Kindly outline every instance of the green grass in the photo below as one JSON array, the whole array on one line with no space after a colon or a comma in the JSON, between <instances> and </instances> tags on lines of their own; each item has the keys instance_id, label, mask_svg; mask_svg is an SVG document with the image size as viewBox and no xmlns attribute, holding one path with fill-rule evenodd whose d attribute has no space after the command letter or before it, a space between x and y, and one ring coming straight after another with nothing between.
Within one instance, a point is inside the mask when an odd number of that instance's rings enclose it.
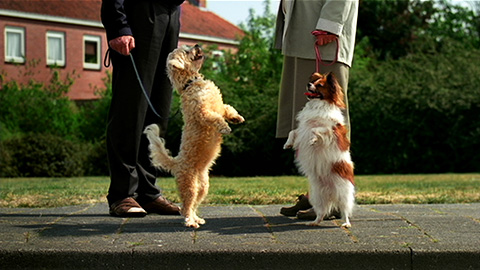
<instances>
[{"instance_id":1,"label":"green grass","mask_svg":"<svg viewBox=\"0 0 480 270\"><path fill-rule=\"evenodd\" d=\"M358 204L417 203L461 203L480 202L480 174L426 174L421 175L390 175L368 176L356 176L356 200ZM82 178L0 178L0 207L54 207L90 203L106 202L106 196L110 180L106 177L84 177ZM204 203L209 204L290 204L294 202L298 195L305 193L308 189L308 184L305 177L297 176L283 176L279 177L237 177L233 178L215 177L211 178L209 194ZM157 183L162 189L166 197L175 202L180 203L174 178L160 178Z\"/></svg>"}]
</instances>

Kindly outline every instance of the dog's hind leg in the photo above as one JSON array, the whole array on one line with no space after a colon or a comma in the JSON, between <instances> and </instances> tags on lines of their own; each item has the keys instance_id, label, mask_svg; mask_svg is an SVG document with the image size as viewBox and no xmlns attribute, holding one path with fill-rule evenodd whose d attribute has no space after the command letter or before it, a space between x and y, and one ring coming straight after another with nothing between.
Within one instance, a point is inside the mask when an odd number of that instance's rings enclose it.
<instances>
[{"instance_id":1,"label":"dog's hind leg","mask_svg":"<svg viewBox=\"0 0 480 270\"><path fill-rule=\"evenodd\" d=\"M354 188L352 184L348 182L347 185L348 185L347 189L345 193L341 195L343 197L340 199L339 206L342 216L345 220L345 224L344 222L341 226L343 227L350 228L351 226L349 219L353 211L354 205Z\"/></svg>"},{"instance_id":2,"label":"dog's hind leg","mask_svg":"<svg viewBox=\"0 0 480 270\"><path fill-rule=\"evenodd\" d=\"M185 219L185 226L189 227L198 228L199 226L195 219L195 204L197 199L198 189L197 176L192 173L181 173L176 176L177 180L178 189L181 197L182 203L183 203L181 212Z\"/></svg>"},{"instance_id":3,"label":"dog's hind leg","mask_svg":"<svg viewBox=\"0 0 480 270\"><path fill-rule=\"evenodd\" d=\"M194 208L194 217L197 223L200 224L205 224L205 220L199 217L198 218L197 211L198 213L198 208L207 195L208 194L209 186L209 174L208 170L205 170L205 171L199 174L198 180L198 184L197 189L198 187L198 193L196 202Z\"/></svg>"},{"instance_id":4,"label":"dog's hind leg","mask_svg":"<svg viewBox=\"0 0 480 270\"><path fill-rule=\"evenodd\" d=\"M314 211L316 215L316 219L313 221L306 224L309 226L319 226L320 224L323 220L327 212L324 207L314 206L313 207Z\"/></svg>"},{"instance_id":5,"label":"dog's hind leg","mask_svg":"<svg viewBox=\"0 0 480 270\"><path fill-rule=\"evenodd\" d=\"M328 192L325 191L325 187L321 186L320 181L318 178L309 177L310 185L309 197L309 201L313 208L316 214L316 219L312 222L306 224L309 226L319 226L325 215L329 212L331 208L331 204L328 197ZM312 184L312 180L313 181L317 182Z\"/></svg>"}]
</instances>

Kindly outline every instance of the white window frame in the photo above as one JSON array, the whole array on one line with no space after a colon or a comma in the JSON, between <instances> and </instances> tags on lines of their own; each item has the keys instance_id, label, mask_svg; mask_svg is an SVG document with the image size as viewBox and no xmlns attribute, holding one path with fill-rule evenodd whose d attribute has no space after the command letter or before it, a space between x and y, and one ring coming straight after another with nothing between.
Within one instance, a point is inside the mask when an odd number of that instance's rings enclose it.
<instances>
[{"instance_id":1,"label":"white window frame","mask_svg":"<svg viewBox=\"0 0 480 270\"><path fill-rule=\"evenodd\" d=\"M101 38L100 36L88 35L84 35L83 38L83 67L86 69L100 70L101 68L101 54L100 56L101 48ZM85 58L86 48L86 42L93 42L97 44L96 47L96 63L87 63Z\"/></svg>"},{"instance_id":2,"label":"white window frame","mask_svg":"<svg viewBox=\"0 0 480 270\"><path fill-rule=\"evenodd\" d=\"M51 31L47 31L46 36L46 59L47 65L53 65L61 67L64 67L66 62L65 60L66 56L65 51L65 33L63 32ZM53 38L60 39L60 55L61 59L52 59L50 58L49 47L49 38Z\"/></svg>"},{"instance_id":3,"label":"white window frame","mask_svg":"<svg viewBox=\"0 0 480 270\"><path fill-rule=\"evenodd\" d=\"M213 50L211 53L213 60L214 60L212 64L212 69L217 72L221 71L219 69L219 66L220 68L219 62L223 62L224 60L224 52L220 50Z\"/></svg>"},{"instance_id":4,"label":"white window frame","mask_svg":"<svg viewBox=\"0 0 480 270\"><path fill-rule=\"evenodd\" d=\"M12 63L25 63L25 28L23 27L11 26L5 26L4 37L4 46L5 62ZM7 39L8 33L11 33L20 34L20 52L21 56L13 56L8 54L8 37Z\"/></svg>"}]
</instances>

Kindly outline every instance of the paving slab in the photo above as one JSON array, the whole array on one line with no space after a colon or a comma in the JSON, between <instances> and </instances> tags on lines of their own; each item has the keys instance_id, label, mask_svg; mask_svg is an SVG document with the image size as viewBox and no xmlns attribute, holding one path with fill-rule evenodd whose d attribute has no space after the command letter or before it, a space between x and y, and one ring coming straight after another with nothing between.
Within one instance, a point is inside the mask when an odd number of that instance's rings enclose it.
<instances>
[{"instance_id":1,"label":"paving slab","mask_svg":"<svg viewBox=\"0 0 480 270\"><path fill-rule=\"evenodd\" d=\"M326 220L318 227L306 226L306 222L280 215L279 211L282 205L206 205L201 207L200 214L208 222L198 229L184 228L182 216L171 216L149 215L143 218L117 218L109 216L107 206L103 204L84 205L53 208L0 208L0 269L207 269L321 269L325 268L342 269L480 269L480 204L384 205L358 205L351 220L352 228L341 228L342 220Z\"/></svg>"}]
</instances>

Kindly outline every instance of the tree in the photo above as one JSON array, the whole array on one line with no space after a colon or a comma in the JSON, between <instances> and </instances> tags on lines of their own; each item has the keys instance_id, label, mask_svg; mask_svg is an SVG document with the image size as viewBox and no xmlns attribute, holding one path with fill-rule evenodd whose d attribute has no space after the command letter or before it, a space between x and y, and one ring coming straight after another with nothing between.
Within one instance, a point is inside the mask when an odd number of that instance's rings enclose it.
<instances>
[{"instance_id":1,"label":"tree","mask_svg":"<svg viewBox=\"0 0 480 270\"><path fill-rule=\"evenodd\" d=\"M361 0L360 4L358 20L357 41L359 42L363 39L368 38L370 45L366 50L375 54L380 61L389 58L397 59L408 54L413 43L418 37L418 35L428 27L433 15L436 11L433 1L405 0L379 0L373 1L365 0Z\"/></svg>"},{"instance_id":2,"label":"tree","mask_svg":"<svg viewBox=\"0 0 480 270\"><path fill-rule=\"evenodd\" d=\"M437 3L438 8L436 13L433 16L428 28L426 29L425 34L435 38L440 43L448 38L456 40L474 48L480 47L480 16L477 15L473 9L463 6L455 5L448 1L443 0ZM480 3L476 2L477 14L480 7Z\"/></svg>"}]
</instances>

